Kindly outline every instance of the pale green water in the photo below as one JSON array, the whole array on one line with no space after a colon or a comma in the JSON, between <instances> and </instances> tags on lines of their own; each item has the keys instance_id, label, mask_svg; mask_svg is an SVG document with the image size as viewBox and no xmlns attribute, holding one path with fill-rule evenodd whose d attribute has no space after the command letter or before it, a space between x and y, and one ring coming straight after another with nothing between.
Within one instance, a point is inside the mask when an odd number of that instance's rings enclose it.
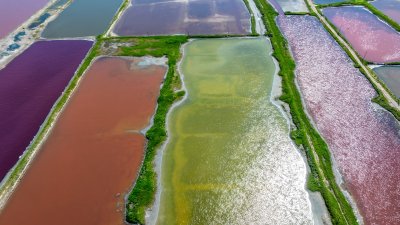
<instances>
[{"instance_id":1,"label":"pale green water","mask_svg":"<svg viewBox=\"0 0 400 225\"><path fill-rule=\"evenodd\" d=\"M255 39L222 39L196 40L186 46L182 67L186 87L189 95L187 99L172 111L169 120L169 130L170 138L164 153L162 169L162 190L157 224L311 224L312 217L307 194L304 189L306 168L303 160L289 140L287 122L279 111L270 101L270 95L275 67L270 55L271 47L266 38Z\"/></svg>"}]
</instances>

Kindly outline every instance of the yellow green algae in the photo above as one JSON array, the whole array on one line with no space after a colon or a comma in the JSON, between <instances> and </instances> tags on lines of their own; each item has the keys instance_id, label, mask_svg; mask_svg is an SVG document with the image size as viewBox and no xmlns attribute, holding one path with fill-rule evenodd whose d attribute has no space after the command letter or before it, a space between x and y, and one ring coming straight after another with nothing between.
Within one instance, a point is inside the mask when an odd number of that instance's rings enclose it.
<instances>
[{"instance_id":1,"label":"yellow green algae","mask_svg":"<svg viewBox=\"0 0 400 225\"><path fill-rule=\"evenodd\" d=\"M169 139L162 156L161 193L159 205L152 213L156 214L157 224L312 224L312 216L311 207L305 187L306 177L306 166L300 154L290 140L287 120L275 105L270 101L274 77L277 69L271 56L272 48L267 38L238 38L236 39L206 39L193 41L185 46L181 70L187 95L171 112L168 119L168 127Z\"/></svg>"}]
</instances>

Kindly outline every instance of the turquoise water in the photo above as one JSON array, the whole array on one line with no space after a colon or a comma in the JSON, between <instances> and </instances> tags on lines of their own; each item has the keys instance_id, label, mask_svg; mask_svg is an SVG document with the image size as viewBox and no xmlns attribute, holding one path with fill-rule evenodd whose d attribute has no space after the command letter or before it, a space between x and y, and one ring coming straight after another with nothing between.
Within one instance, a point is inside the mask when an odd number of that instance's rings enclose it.
<instances>
[{"instance_id":1,"label":"turquoise water","mask_svg":"<svg viewBox=\"0 0 400 225\"><path fill-rule=\"evenodd\" d=\"M114 15L118 10L123 0L74 0L55 20L48 24L48 25L41 35L45 38L60 38L77 37L96 36L101 34L107 30Z\"/></svg>"}]
</instances>

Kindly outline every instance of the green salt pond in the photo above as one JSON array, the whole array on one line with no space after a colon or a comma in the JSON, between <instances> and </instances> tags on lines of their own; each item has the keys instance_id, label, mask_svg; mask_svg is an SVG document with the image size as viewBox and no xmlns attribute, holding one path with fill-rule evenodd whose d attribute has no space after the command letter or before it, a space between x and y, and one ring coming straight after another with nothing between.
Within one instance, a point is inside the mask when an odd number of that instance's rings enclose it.
<instances>
[{"instance_id":1,"label":"green salt pond","mask_svg":"<svg viewBox=\"0 0 400 225\"><path fill-rule=\"evenodd\" d=\"M276 106L271 103L270 99L276 67L271 56L272 49L268 39L261 38L245 39L218 39L196 40L185 46L185 54L181 67L188 96L170 112L168 121L169 139L164 150L162 164L161 194L157 220L158 224L312 224L311 205L304 187L306 178L306 166L298 151L291 142L288 135L288 123Z\"/></svg>"}]
</instances>

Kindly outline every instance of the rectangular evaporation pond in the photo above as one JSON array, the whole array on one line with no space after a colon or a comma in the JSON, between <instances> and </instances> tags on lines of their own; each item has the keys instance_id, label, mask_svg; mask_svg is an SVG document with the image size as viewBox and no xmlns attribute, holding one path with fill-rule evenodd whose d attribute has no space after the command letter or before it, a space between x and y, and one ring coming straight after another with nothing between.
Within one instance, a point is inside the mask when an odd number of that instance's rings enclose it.
<instances>
[{"instance_id":1,"label":"rectangular evaporation pond","mask_svg":"<svg viewBox=\"0 0 400 225\"><path fill-rule=\"evenodd\" d=\"M345 2L349 2L345 0L313 0L314 3L319 4L329 4L334 3Z\"/></svg>"},{"instance_id":2,"label":"rectangular evaporation pond","mask_svg":"<svg viewBox=\"0 0 400 225\"><path fill-rule=\"evenodd\" d=\"M50 22L43 32L41 37L48 38L58 38L77 37L96 36L102 34L108 28L113 17L119 8L123 0L74 0L54 21Z\"/></svg>"},{"instance_id":3,"label":"rectangular evaporation pond","mask_svg":"<svg viewBox=\"0 0 400 225\"><path fill-rule=\"evenodd\" d=\"M376 0L369 3L371 4L379 10L381 11L399 24L400 24L400 0Z\"/></svg>"},{"instance_id":4,"label":"rectangular evaporation pond","mask_svg":"<svg viewBox=\"0 0 400 225\"><path fill-rule=\"evenodd\" d=\"M13 0L1 0L0 3L0 40L6 36L13 31L46 5L50 0L17 0L19 1Z\"/></svg>"},{"instance_id":5,"label":"rectangular evaporation pond","mask_svg":"<svg viewBox=\"0 0 400 225\"><path fill-rule=\"evenodd\" d=\"M35 43L0 71L0 125L3 129L0 132L0 179L3 179L7 172L12 168L38 131L56 100L58 99L74 74L77 68L91 47L93 42L89 41L40 41Z\"/></svg>"},{"instance_id":6,"label":"rectangular evaporation pond","mask_svg":"<svg viewBox=\"0 0 400 225\"><path fill-rule=\"evenodd\" d=\"M287 39L293 52L296 63L296 76L304 102L311 118L327 142L340 172L343 176L346 188L348 189L364 219L365 224L399 224L400 212L400 176L400 129L398 121L389 113L370 101L377 94L367 79L354 67L353 63L342 49L334 40L315 17L290 16L279 18L280 27Z\"/></svg>"},{"instance_id":7,"label":"rectangular evaporation pond","mask_svg":"<svg viewBox=\"0 0 400 225\"><path fill-rule=\"evenodd\" d=\"M145 0L132 1L132 6L127 9L116 24L114 29L114 33L119 36L146 35L183 34L198 35L205 34L248 34L250 31L250 15L243 1L241 0L189 0L185 1L153 0L151 1Z\"/></svg>"},{"instance_id":8,"label":"rectangular evaporation pond","mask_svg":"<svg viewBox=\"0 0 400 225\"><path fill-rule=\"evenodd\" d=\"M308 9L306 4L304 0L276 0L283 10L283 11L288 12L308 12Z\"/></svg>"},{"instance_id":9,"label":"rectangular evaporation pond","mask_svg":"<svg viewBox=\"0 0 400 225\"><path fill-rule=\"evenodd\" d=\"M255 39L214 39L193 41L186 46L181 69L188 95L184 102L171 112L169 120L169 140L163 158L162 189L158 224L246 224L250 221L254 224L278 224L283 221L289 224L312 224L311 207L304 187L306 180L306 166L301 156L291 142L287 122L281 113L270 101L270 96L274 75L277 71L271 55L272 47L265 37Z\"/></svg>"},{"instance_id":10,"label":"rectangular evaporation pond","mask_svg":"<svg viewBox=\"0 0 400 225\"><path fill-rule=\"evenodd\" d=\"M332 7L323 9L323 13L336 27L345 37L361 57L370 62L379 63L400 62L400 33L384 22L365 8L357 6L348 6L344 7Z\"/></svg>"},{"instance_id":11,"label":"rectangular evaporation pond","mask_svg":"<svg viewBox=\"0 0 400 225\"><path fill-rule=\"evenodd\" d=\"M158 60L151 58L136 58L134 59L106 57L97 59L85 75L77 90L60 116L48 138L40 149L38 154L0 215L0 225L41 224L75 225L86 224L106 225L113 224L123 224L125 207L124 198L135 179L142 161L146 140L140 131L149 125L150 119L155 110L160 87L167 69L164 60ZM25 216L20 216L23 211ZM161 65L152 65L156 63Z\"/></svg>"},{"instance_id":12,"label":"rectangular evaporation pond","mask_svg":"<svg viewBox=\"0 0 400 225\"><path fill-rule=\"evenodd\" d=\"M374 71L378 76L393 93L399 98L400 98L400 66L381 66L373 69Z\"/></svg>"}]
</instances>

